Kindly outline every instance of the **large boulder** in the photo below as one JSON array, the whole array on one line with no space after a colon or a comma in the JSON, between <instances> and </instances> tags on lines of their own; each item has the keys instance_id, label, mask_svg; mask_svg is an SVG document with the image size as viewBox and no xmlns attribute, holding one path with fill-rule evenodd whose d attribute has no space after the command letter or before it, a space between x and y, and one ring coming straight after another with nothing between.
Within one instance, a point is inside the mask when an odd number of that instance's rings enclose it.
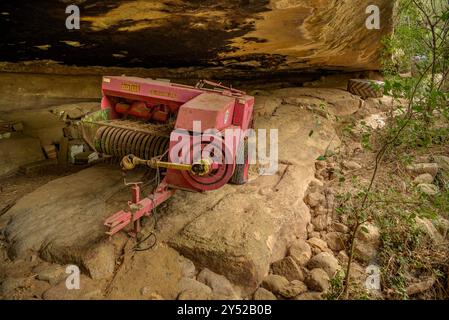
<instances>
[{"instance_id":1,"label":"large boulder","mask_svg":"<svg viewBox=\"0 0 449 320\"><path fill-rule=\"evenodd\" d=\"M219 190L208 193L208 202L201 195L195 194L180 198L176 197L170 203L165 223L179 223L180 216L183 212L188 215L195 211L196 218L186 223L180 232L169 240L170 245L183 255L194 261L196 265L208 268L227 277L231 281L255 288L268 272L271 263L285 257L289 245L298 238L305 238L307 234L306 228L310 221L309 209L302 200L310 183L314 178L313 166L316 158L330 145L335 146L340 142L326 119L318 129L315 125L311 113L291 105L282 105L276 112L276 116L256 118L256 128L279 128L279 172L271 176L260 176L241 187L227 185ZM298 126L299 120L304 125ZM316 132L310 136L311 131Z\"/></svg>"},{"instance_id":2,"label":"large boulder","mask_svg":"<svg viewBox=\"0 0 449 320\"><path fill-rule=\"evenodd\" d=\"M54 180L36 189L19 200L4 216L10 220L5 229L6 240L9 244L9 255L14 258L23 256L29 250L38 252L48 260L64 263L79 263L85 251L105 236L104 219L111 214L106 205L106 200L121 188L123 184L120 171L108 166L96 166L79 172L75 174Z\"/></svg>"}]
</instances>

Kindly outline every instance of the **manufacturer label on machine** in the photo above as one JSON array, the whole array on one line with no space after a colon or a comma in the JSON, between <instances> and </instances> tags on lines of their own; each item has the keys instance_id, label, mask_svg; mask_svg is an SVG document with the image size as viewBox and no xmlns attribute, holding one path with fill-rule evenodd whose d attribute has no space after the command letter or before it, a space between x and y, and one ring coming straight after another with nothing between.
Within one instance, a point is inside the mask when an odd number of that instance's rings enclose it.
<instances>
[{"instance_id":1,"label":"manufacturer label on machine","mask_svg":"<svg viewBox=\"0 0 449 320\"><path fill-rule=\"evenodd\" d=\"M176 98L176 93L163 91L153 89L149 91L149 94L152 95L171 98Z\"/></svg>"},{"instance_id":2,"label":"manufacturer label on machine","mask_svg":"<svg viewBox=\"0 0 449 320\"><path fill-rule=\"evenodd\" d=\"M132 92L140 92L140 85L132 83L123 82L121 85L121 89L125 91Z\"/></svg>"}]
</instances>

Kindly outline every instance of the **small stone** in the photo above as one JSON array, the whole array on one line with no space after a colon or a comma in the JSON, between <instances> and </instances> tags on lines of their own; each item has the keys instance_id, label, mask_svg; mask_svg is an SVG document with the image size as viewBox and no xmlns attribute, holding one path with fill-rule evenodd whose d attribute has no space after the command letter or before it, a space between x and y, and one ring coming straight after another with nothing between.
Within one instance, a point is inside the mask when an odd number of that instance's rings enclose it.
<instances>
[{"instance_id":1,"label":"small stone","mask_svg":"<svg viewBox=\"0 0 449 320\"><path fill-rule=\"evenodd\" d=\"M316 207L321 204L324 203L325 199L325 196L322 194L318 192L312 192L314 193L309 193L306 197L305 202L306 204L313 208Z\"/></svg>"},{"instance_id":2,"label":"small stone","mask_svg":"<svg viewBox=\"0 0 449 320\"><path fill-rule=\"evenodd\" d=\"M348 262L349 258L346 252L346 251L343 250L339 252L337 256L337 260L342 264L344 264Z\"/></svg>"},{"instance_id":3,"label":"small stone","mask_svg":"<svg viewBox=\"0 0 449 320\"><path fill-rule=\"evenodd\" d=\"M180 294L184 292L184 295L180 295L185 298L188 296L195 297L197 298L191 300L198 300L203 298L206 299L212 295L212 289L203 283L200 282L194 279L186 277L182 277L178 285L180 290ZM183 299L179 299L179 295L178 297L179 301Z\"/></svg>"},{"instance_id":4,"label":"small stone","mask_svg":"<svg viewBox=\"0 0 449 320\"><path fill-rule=\"evenodd\" d=\"M437 229L443 237L447 237L449 233L449 220L446 219L441 217L438 217L437 219L437 223L436 227Z\"/></svg>"},{"instance_id":5,"label":"small stone","mask_svg":"<svg viewBox=\"0 0 449 320\"><path fill-rule=\"evenodd\" d=\"M350 271L350 279L357 282L361 283L365 282L367 275L364 268L354 261L352 261Z\"/></svg>"},{"instance_id":6,"label":"small stone","mask_svg":"<svg viewBox=\"0 0 449 320\"><path fill-rule=\"evenodd\" d=\"M289 256L293 258L296 263L300 266L305 266L312 256L312 252L310 246L306 241L298 239L300 240L295 240L289 248L288 251Z\"/></svg>"},{"instance_id":7,"label":"small stone","mask_svg":"<svg viewBox=\"0 0 449 320\"><path fill-rule=\"evenodd\" d=\"M320 205L319 205L312 210L313 216L326 215L327 215L328 211L324 206Z\"/></svg>"},{"instance_id":8,"label":"small stone","mask_svg":"<svg viewBox=\"0 0 449 320\"><path fill-rule=\"evenodd\" d=\"M344 249L345 247L345 235L341 233L337 232L328 232L325 237L328 247L334 251L339 251Z\"/></svg>"},{"instance_id":9,"label":"small stone","mask_svg":"<svg viewBox=\"0 0 449 320\"><path fill-rule=\"evenodd\" d=\"M337 259L331 254L326 252L323 252L311 258L307 265L308 268L311 269L319 268L325 270L330 278L334 277L336 273L340 268L340 266Z\"/></svg>"},{"instance_id":10,"label":"small stone","mask_svg":"<svg viewBox=\"0 0 449 320\"><path fill-rule=\"evenodd\" d=\"M419 229L429 237L433 242L438 243L442 242L444 239L433 224L432 221L426 218L416 218L416 223Z\"/></svg>"},{"instance_id":11,"label":"small stone","mask_svg":"<svg viewBox=\"0 0 449 320\"><path fill-rule=\"evenodd\" d=\"M326 168L326 162L322 161L317 161L316 163L315 161L315 166L316 170L320 170L321 169Z\"/></svg>"},{"instance_id":12,"label":"small stone","mask_svg":"<svg viewBox=\"0 0 449 320\"><path fill-rule=\"evenodd\" d=\"M420 164L416 164L410 165L406 167L409 172L416 174L422 174L427 173L433 176L434 178L437 174L439 169L439 167L437 163L418 163Z\"/></svg>"},{"instance_id":13,"label":"small stone","mask_svg":"<svg viewBox=\"0 0 449 320\"><path fill-rule=\"evenodd\" d=\"M355 258L359 260L360 261L368 263L369 262L373 261L377 254L377 245L376 245L369 243L358 241L356 241L354 248L354 252Z\"/></svg>"},{"instance_id":14,"label":"small stone","mask_svg":"<svg viewBox=\"0 0 449 320\"><path fill-rule=\"evenodd\" d=\"M406 193L407 191L407 186L406 182L401 180L400 182L399 180L399 186L398 190L402 193Z\"/></svg>"},{"instance_id":15,"label":"small stone","mask_svg":"<svg viewBox=\"0 0 449 320\"><path fill-rule=\"evenodd\" d=\"M325 292L329 289L330 285L329 281L330 281L329 275L328 274L325 270L318 268L314 268L310 273L308 278L306 280L307 287L312 290L320 292Z\"/></svg>"},{"instance_id":16,"label":"small stone","mask_svg":"<svg viewBox=\"0 0 449 320\"><path fill-rule=\"evenodd\" d=\"M258 288L255 292L253 296L253 300L277 300L276 296L271 292L263 288Z\"/></svg>"},{"instance_id":17,"label":"small stone","mask_svg":"<svg viewBox=\"0 0 449 320\"><path fill-rule=\"evenodd\" d=\"M440 168L444 171L449 171L449 157L447 156L437 155L432 157L433 162L437 163Z\"/></svg>"},{"instance_id":18,"label":"small stone","mask_svg":"<svg viewBox=\"0 0 449 320\"><path fill-rule=\"evenodd\" d=\"M290 282L284 277L283 276L275 275L267 275L262 282L261 286L266 289L276 294L280 294L280 293L284 288L288 286Z\"/></svg>"},{"instance_id":19,"label":"small stone","mask_svg":"<svg viewBox=\"0 0 449 320\"><path fill-rule=\"evenodd\" d=\"M417 283L415 283L411 285L406 288L406 293L410 296L425 292L426 291L433 287L436 281L435 277L430 277L426 279Z\"/></svg>"},{"instance_id":20,"label":"small stone","mask_svg":"<svg viewBox=\"0 0 449 320\"><path fill-rule=\"evenodd\" d=\"M290 256L288 256L281 260L274 262L271 266L273 273L279 275L283 276L290 281L297 280L301 280L301 282L304 278L303 274L301 270L296 263L294 259Z\"/></svg>"},{"instance_id":21,"label":"small stone","mask_svg":"<svg viewBox=\"0 0 449 320\"><path fill-rule=\"evenodd\" d=\"M196 276L196 270L195 266L192 261L188 259L183 256L179 256L178 260L180 264L181 268L182 277L193 278Z\"/></svg>"},{"instance_id":22,"label":"small stone","mask_svg":"<svg viewBox=\"0 0 449 320\"><path fill-rule=\"evenodd\" d=\"M50 285L55 285L61 281L62 280L66 278L67 274L65 273L65 269L63 266L55 264L51 265L43 264L32 269L33 273L37 274L36 278L42 281L46 281L50 283Z\"/></svg>"},{"instance_id":23,"label":"small stone","mask_svg":"<svg viewBox=\"0 0 449 320\"><path fill-rule=\"evenodd\" d=\"M84 266L88 271L91 278L95 280L98 279L105 279L109 278L113 275L115 268L115 250L114 245L108 242L103 242L96 246L86 254L82 261Z\"/></svg>"},{"instance_id":24,"label":"small stone","mask_svg":"<svg viewBox=\"0 0 449 320\"><path fill-rule=\"evenodd\" d=\"M290 299L303 293L307 291L307 287L303 282L298 280L293 281L283 288L282 287L281 291L278 293L285 298Z\"/></svg>"},{"instance_id":25,"label":"small stone","mask_svg":"<svg viewBox=\"0 0 449 320\"><path fill-rule=\"evenodd\" d=\"M373 224L369 223L364 223L359 229L356 236L356 239L363 242L374 244L376 244L376 245L380 243L380 232L378 227Z\"/></svg>"},{"instance_id":26,"label":"small stone","mask_svg":"<svg viewBox=\"0 0 449 320\"><path fill-rule=\"evenodd\" d=\"M60 282L55 286L44 292L43 297L44 300L81 300L100 299L102 296L102 289L97 282L93 280L82 274L81 273L80 280L80 289L67 289L65 280Z\"/></svg>"},{"instance_id":27,"label":"small stone","mask_svg":"<svg viewBox=\"0 0 449 320\"><path fill-rule=\"evenodd\" d=\"M416 184L430 184L434 181L434 177L430 174L426 173L424 174L422 174L416 177L413 182Z\"/></svg>"},{"instance_id":28,"label":"small stone","mask_svg":"<svg viewBox=\"0 0 449 320\"><path fill-rule=\"evenodd\" d=\"M149 300L165 300L162 296L156 293L152 293L146 298Z\"/></svg>"},{"instance_id":29,"label":"small stone","mask_svg":"<svg viewBox=\"0 0 449 320\"><path fill-rule=\"evenodd\" d=\"M327 229L328 223L328 219L326 215L319 215L315 217L313 217L311 221L314 226L314 229L317 231L322 231Z\"/></svg>"},{"instance_id":30,"label":"small stone","mask_svg":"<svg viewBox=\"0 0 449 320\"><path fill-rule=\"evenodd\" d=\"M178 300L208 300L212 295L212 289L206 285L194 279L185 277L180 280L179 284L180 292L178 295Z\"/></svg>"},{"instance_id":31,"label":"small stone","mask_svg":"<svg viewBox=\"0 0 449 320\"><path fill-rule=\"evenodd\" d=\"M310 233L314 231L314 227L312 223L309 223L307 226L307 232Z\"/></svg>"},{"instance_id":32,"label":"small stone","mask_svg":"<svg viewBox=\"0 0 449 320\"><path fill-rule=\"evenodd\" d=\"M152 293L152 289L151 286L144 286L146 287L142 287L140 291L140 292L142 296L146 296Z\"/></svg>"},{"instance_id":33,"label":"small stone","mask_svg":"<svg viewBox=\"0 0 449 320\"><path fill-rule=\"evenodd\" d=\"M347 226L342 223L340 223L334 222L332 225L332 229L336 231L337 232L343 233L347 233L349 232L349 228Z\"/></svg>"},{"instance_id":34,"label":"small stone","mask_svg":"<svg viewBox=\"0 0 449 320\"><path fill-rule=\"evenodd\" d=\"M211 288L213 293L225 296L232 298L236 297L236 294L230 281L225 277L221 275L217 274L206 268L198 274L197 280L205 284Z\"/></svg>"},{"instance_id":35,"label":"small stone","mask_svg":"<svg viewBox=\"0 0 449 320\"><path fill-rule=\"evenodd\" d=\"M348 170L357 170L362 168L362 166L358 163L354 161L343 161L343 167Z\"/></svg>"},{"instance_id":36,"label":"small stone","mask_svg":"<svg viewBox=\"0 0 449 320\"><path fill-rule=\"evenodd\" d=\"M313 238L321 239L320 238L320 233L316 231L314 231L309 233L308 234L308 238L312 239ZM319 249L313 248L312 249L313 254L316 250L317 250Z\"/></svg>"},{"instance_id":37,"label":"small stone","mask_svg":"<svg viewBox=\"0 0 449 320\"><path fill-rule=\"evenodd\" d=\"M417 186L419 190L423 193L428 195L431 196L437 195L439 192L439 190L437 186L436 186L432 184L422 183Z\"/></svg>"},{"instance_id":38,"label":"small stone","mask_svg":"<svg viewBox=\"0 0 449 320\"><path fill-rule=\"evenodd\" d=\"M5 295L25 286L28 279L24 278L7 278L2 281L0 287L0 293L1 295Z\"/></svg>"},{"instance_id":39,"label":"small stone","mask_svg":"<svg viewBox=\"0 0 449 320\"><path fill-rule=\"evenodd\" d=\"M208 300L211 298L211 294L209 294L205 292L199 291L187 290L180 293L177 298L179 300Z\"/></svg>"},{"instance_id":40,"label":"small stone","mask_svg":"<svg viewBox=\"0 0 449 320\"><path fill-rule=\"evenodd\" d=\"M315 249L316 249L320 252L325 251L328 247L326 242L317 237L314 237L307 240L307 243L311 246L312 250Z\"/></svg>"},{"instance_id":41,"label":"small stone","mask_svg":"<svg viewBox=\"0 0 449 320\"><path fill-rule=\"evenodd\" d=\"M164 298L160 295L158 293L154 292L151 286L146 286L142 288L141 288L140 292L143 297L148 300L164 300Z\"/></svg>"},{"instance_id":42,"label":"small stone","mask_svg":"<svg viewBox=\"0 0 449 320\"><path fill-rule=\"evenodd\" d=\"M320 189L318 188L322 188L324 185L325 184L321 181L317 179L313 179L310 183L310 187Z\"/></svg>"},{"instance_id":43,"label":"small stone","mask_svg":"<svg viewBox=\"0 0 449 320\"><path fill-rule=\"evenodd\" d=\"M417 163L427 163L432 162L431 156L427 155L423 155L419 156L416 156L414 160Z\"/></svg>"},{"instance_id":44,"label":"small stone","mask_svg":"<svg viewBox=\"0 0 449 320\"><path fill-rule=\"evenodd\" d=\"M322 300L322 292L305 292L305 293L298 295L300 296L295 297L295 300L314 301L312 300Z\"/></svg>"}]
</instances>

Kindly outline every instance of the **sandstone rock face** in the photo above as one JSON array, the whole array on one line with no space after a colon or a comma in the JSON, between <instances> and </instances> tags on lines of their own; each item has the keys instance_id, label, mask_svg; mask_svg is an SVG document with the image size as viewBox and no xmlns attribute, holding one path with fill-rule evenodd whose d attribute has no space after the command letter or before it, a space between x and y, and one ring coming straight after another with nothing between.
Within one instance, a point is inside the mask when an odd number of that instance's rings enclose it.
<instances>
[{"instance_id":1,"label":"sandstone rock face","mask_svg":"<svg viewBox=\"0 0 449 320\"><path fill-rule=\"evenodd\" d=\"M228 1L220 0L213 3L201 3L187 0L162 2L158 1L111 1L112 6L98 12L81 4L84 27L89 32L74 36L73 40L86 44L100 41L105 44L94 52L83 46L65 46L66 54L63 58L57 50L33 50L33 58L50 59L73 65L85 65L94 61L98 64L154 68L176 65L191 67L203 64L235 70L282 70L291 69L378 70L381 40L392 28L393 1L379 0L375 2L380 8L380 30L366 28L366 21L369 16L366 12L368 6L374 4L369 0L302 0ZM4 43L14 43L22 41L33 42L29 34L38 39L48 39L57 43L65 40L64 35L54 32L65 17L60 20L55 19L55 28L41 28L26 21L18 21L22 28L8 35ZM156 47L161 48L165 54L155 51L148 50L138 45L143 36ZM7 45L1 49L9 59L25 59ZM56 12L48 12L48 7L36 8L36 15L50 14L56 16ZM114 30L118 30L113 38L109 36ZM110 54L122 50L123 53ZM184 30L181 35L177 30ZM132 52L132 59L127 52Z\"/></svg>"}]
</instances>

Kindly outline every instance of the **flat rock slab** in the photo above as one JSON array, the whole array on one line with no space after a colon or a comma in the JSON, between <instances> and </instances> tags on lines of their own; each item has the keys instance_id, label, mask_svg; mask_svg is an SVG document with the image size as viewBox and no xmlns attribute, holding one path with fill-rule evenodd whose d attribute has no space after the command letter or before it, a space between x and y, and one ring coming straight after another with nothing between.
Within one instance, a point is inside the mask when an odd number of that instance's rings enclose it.
<instances>
[{"instance_id":1,"label":"flat rock slab","mask_svg":"<svg viewBox=\"0 0 449 320\"><path fill-rule=\"evenodd\" d=\"M110 208L106 207L106 200L123 187L122 176L118 169L105 165L98 165L81 171L75 174L54 180L42 186L20 199L5 215L10 219L5 229L6 238L9 244L9 255L14 258L22 256L29 250L38 252L47 259L62 263L74 262L82 251L100 239L104 237L105 228L103 224L105 218L111 214Z\"/></svg>"},{"instance_id":2,"label":"flat rock slab","mask_svg":"<svg viewBox=\"0 0 449 320\"><path fill-rule=\"evenodd\" d=\"M185 224L177 235L173 236L169 241L170 245L200 266L206 267L236 283L250 287L257 286L269 270L270 263L283 257L289 244L298 237L307 237L306 227L310 220L309 208L302 202L308 186L314 176L314 163L317 157L323 154L328 146L332 147L339 143L329 121L325 119L318 126L312 114L294 105L284 105L277 108L273 115L257 118L255 124L256 128L279 129L279 171L273 176L260 176L243 186L235 186L227 185L219 190L208 193L206 198L201 194L177 194L170 203L167 215L162 219L161 224L174 226L178 229L182 224L182 220L187 214L192 222L184 220Z\"/></svg>"},{"instance_id":3,"label":"flat rock slab","mask_svg":"<svg viewBox=\"0 0 449 320\"><path fill-rule=\"evenodd\" d=\"M337 116L348 116L358 111L362 107L364 103L361 98L341 89L325 88L284 88L272 92L273 96L283 99L285 103L295 105L310 107L319 111L327 112L330 114Z\"/></svg>"},{"instance_id":4,"label":"flat rock slab","mask_svg":"<svg viewBox=\"0 0 449 320\"><path fill-rule=\"evenodd\" d=\"M15 171L22 165L45 159L44 155L42 151L39 139L23 136L19 136L4 139L0 139L0 176L6 175Z\"/></svg>"}]
</instances>

